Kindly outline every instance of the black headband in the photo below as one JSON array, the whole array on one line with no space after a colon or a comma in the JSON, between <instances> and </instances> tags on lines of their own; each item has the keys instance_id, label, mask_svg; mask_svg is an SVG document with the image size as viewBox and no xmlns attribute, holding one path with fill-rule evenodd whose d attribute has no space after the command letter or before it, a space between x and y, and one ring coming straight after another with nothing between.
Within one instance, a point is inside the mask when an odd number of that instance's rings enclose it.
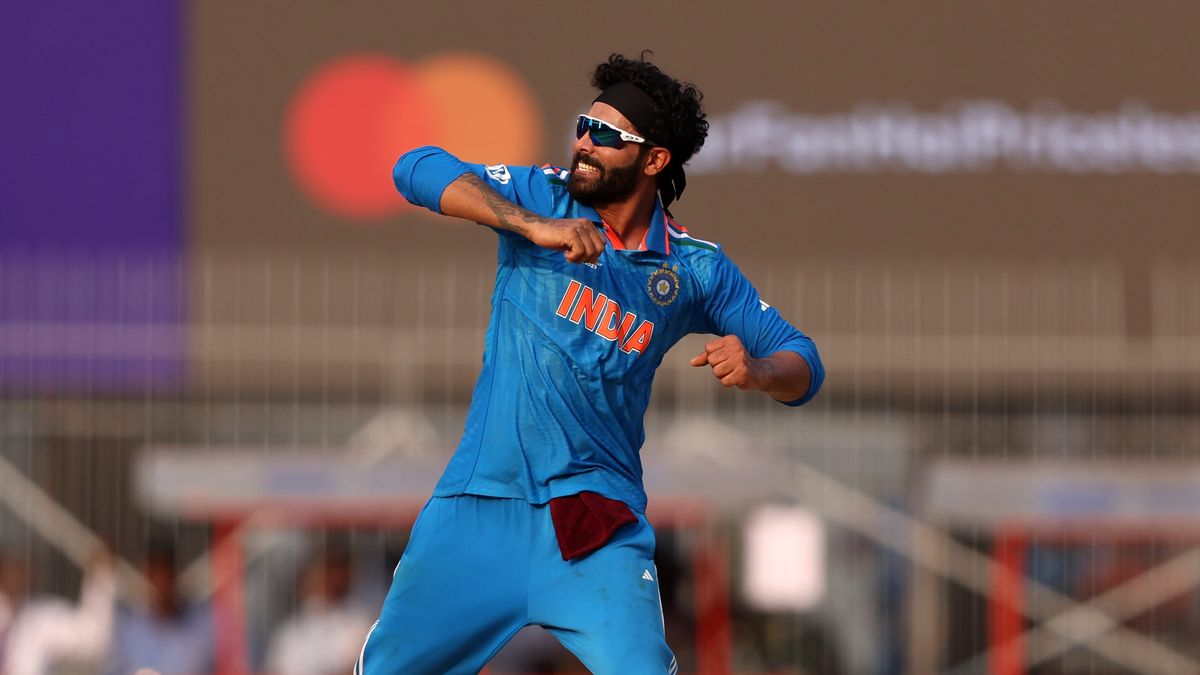
<instances>
[{"instance_id":1,"label":"black headband","mask_svg":"<svg viewBox=\"0 0 1200 675\"><path fill-rule=\"evenodd\" d=\"M653 138L651 130L658 118L653 99L639 87L627 81L621 81L610 86L601 92L594 101L612 106L632 123L638 132L653 144L660 144L663 139ZM672 162L658 179L658 189L663 203L664 209L681 195L687 182L682 165Z\"/></svg>"},{"instance_id":2,"label":"black headband","mask_svg":"<svg viewBox=\"0 0 1200 675\"><path fill-rule=\"evenodd\" d=\"M657 119L653 99L636 85L626 81L621 81L610 86L601 92L593 101L607 104L613 107L630 121L641 135L656 143L660 140L651 138L650 131Z\"/></svg>"}]
</instances>

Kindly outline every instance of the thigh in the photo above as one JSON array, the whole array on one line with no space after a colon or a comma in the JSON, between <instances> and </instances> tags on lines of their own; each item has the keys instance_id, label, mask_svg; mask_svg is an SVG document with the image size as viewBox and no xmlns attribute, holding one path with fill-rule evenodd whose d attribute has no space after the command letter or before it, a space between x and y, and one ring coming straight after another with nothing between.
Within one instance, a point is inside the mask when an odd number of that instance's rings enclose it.
<instances>
[{"instance_id":1,"label":"thigh","mask_svg":"<svg viewBox=\"0 0 1200 675\"><path fill-rule=\"evenodd\" d=\"M478 672L492 655L525 623L528 573L527 552L520 551L520 529L527 528L511 501L464 496L432 499L419 516L378 619L367 638L354 675L442 675Z\"/></svg>"},{"instance_id":2,"label":"thigh","mask_svg":"<svg viewBox=\"0 0 1200 675\"><path fill-rule=\"evenodd\" d=\"M675 658L666 644L657 572L653 562L655 543L653 529L640 513L638 522L621 528L606 546L578 561L563 561L559 555L541 556L533 562L535 578L542 582L531 588L531 620L545 626L594 673L601 675L667 675L676 673Z\"/></svg>"}]
</instances>

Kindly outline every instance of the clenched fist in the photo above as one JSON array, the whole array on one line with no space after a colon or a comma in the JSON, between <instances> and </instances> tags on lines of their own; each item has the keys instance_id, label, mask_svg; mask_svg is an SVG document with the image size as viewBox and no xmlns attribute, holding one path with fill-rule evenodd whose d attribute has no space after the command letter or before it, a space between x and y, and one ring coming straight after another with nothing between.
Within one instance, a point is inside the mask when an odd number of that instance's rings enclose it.
<instances>
[{"instance_id":1,"label":"clenched fist","mask_svg":"<svg viewBox=\"0 0 1200 675\"><path fill-rule=\"evenodd\" d=\"M740 340L736 335L728 335L713 340L706 344L704 352L691 359L690 364L695 367L710 366L715 377L719 379L722 385L747 390L763 389L765 375L762 362L751 357Z\"/></svg>"},{"instance_id":2,"label":"clenched fist","mask_svg":"<svg viewBox=\"0 0 1200 675\"><path fill-rule=\"evenodd\" d=\"M574 219L539 219L529 227L527 238L534 243L545 248L562 250L567 260L573 263L594 263L606 247L606 238L592 221L580 218Z\"/></svg>"}]
</instances>

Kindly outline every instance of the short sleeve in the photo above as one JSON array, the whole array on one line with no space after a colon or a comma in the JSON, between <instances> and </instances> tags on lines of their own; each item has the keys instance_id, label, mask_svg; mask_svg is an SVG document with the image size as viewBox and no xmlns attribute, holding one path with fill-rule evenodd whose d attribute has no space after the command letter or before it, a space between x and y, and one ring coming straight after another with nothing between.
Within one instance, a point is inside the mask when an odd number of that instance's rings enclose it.
<instances>
[{"instance_id":1,"label":"short sleeve","mask_svg":"<svg viewBox=\"0 0 1200 675\"><path fill-rule=\"evenodd\" d=\"M782 350L792 351L804 358L809 367L811 377L809 390L803 398L785 404L792 406L802 405L812 399L820 388L824 379L824 369L815 345L812 340L785 320L775 308L766 303L736 265L723 253L716 253L707 286L704 308L705 330L720 336L737 335L753 358L763 358Z\"/></svg>"}]
</instances>

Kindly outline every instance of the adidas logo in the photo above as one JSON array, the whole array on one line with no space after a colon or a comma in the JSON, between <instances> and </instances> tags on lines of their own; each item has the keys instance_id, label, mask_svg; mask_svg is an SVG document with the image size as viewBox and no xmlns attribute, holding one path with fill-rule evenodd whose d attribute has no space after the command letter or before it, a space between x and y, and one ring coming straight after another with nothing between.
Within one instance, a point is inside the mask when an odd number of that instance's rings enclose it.
<instances>
[{"instance_id":1,"label":"adidas logo","mask_svg":"<svg viewBox=\"0 0 1200 675\"><path fill-rule=\"evenodd\" d=\"M654 580L651 574L648 569L644 570L642 577L643 580L651 581L655 581Z\"/></svg>"}]
</instances>

